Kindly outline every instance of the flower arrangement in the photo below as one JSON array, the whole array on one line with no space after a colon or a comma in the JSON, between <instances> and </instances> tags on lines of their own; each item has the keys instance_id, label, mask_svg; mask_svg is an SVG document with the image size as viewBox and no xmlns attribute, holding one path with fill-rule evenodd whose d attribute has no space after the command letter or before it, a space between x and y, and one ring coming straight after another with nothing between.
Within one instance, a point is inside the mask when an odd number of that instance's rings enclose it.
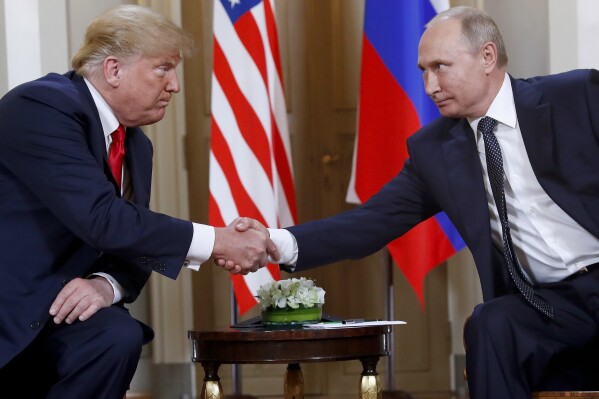
<instances>
[{"instance_id":1,"label":"flower arrangement","mask_svg":"<svg viewBox=\"0 0 599 399\"><path fill-rule=\"evenodd\" d=\"M311 308L316 306L321 307L324 303L325 291L321 288L316 286L313 280L302 277L269 282L262 285L257 292L257 297L263 309L272 308L288 309Z\"/></svg>"}]
</instances>

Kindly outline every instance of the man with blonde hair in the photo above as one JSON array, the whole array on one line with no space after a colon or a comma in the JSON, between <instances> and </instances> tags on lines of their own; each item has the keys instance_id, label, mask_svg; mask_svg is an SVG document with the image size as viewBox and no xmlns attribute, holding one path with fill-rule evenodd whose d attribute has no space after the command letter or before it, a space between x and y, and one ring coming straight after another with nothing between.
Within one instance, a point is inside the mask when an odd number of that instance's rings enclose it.
<instances>
[{"instance_id":1,"label":"man with blonde hair","mask_svg":"<svg viewBox=\"0 0 599 399\"><path fill-rule=\"evenodd\" d=\"M175 69L183 56L193 51L191 40L175 24L146 7L127 5L109 10L90 23L83 45L72 60L74 70L63 75L51 74L13 89L0 100L0 299L0 396L9 398L96 399L122 399L136 368L142 345L153 338L152 330L131 317L123 304L135 300L152 270L175 279L183 267L198 266L212 256L230 257L243 265L245 273L265 265L268 253L276 257L276 249L264 233L242 234L231 228L215 228L170 217L149 210L152 158L152 144L139 127L157 122L163 118L171 97L180 90ZM32 380L32 384L22 384L26 377Z\"/></svg>"}]
</instances>

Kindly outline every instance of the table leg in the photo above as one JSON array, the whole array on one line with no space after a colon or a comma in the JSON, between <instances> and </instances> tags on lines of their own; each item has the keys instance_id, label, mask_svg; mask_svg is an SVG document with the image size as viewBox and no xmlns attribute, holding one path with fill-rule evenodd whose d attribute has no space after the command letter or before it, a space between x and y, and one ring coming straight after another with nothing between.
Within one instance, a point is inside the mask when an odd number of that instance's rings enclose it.
<instances>
[{"instance_id":1,"label":"table leg","mask_svg":"<svg viewBox=\"0 0 599 399\"><path fill-rule=\"evenodd\" d=\"M284 389L284 399L304 399L304 381L302 371L299 363L293 363L288 365L285 376Z\"/></svg>"},{"instance_id":2,"label":"table leg","mask_svg":"<svg viewBox=\"0 0 599 399\"><path fill-rule=\"evenodd\" d=\"M382 388L380 378L376 368L379 358L379 357L360 358L363 366L360 382L360 392L359 399L382 399Z\"/></svg>"},{"instance_id":3,"label":"table leg","mask_svg":"<svg viewBox=\"0 0 599 399\"><path fill-rule=\"evenodd\" d=\"M216 363L201 363L204 370L205 375L203 380L203 384L200 399L224 399L223 389L218 375L218 371L220 364Z\"/></svg>"}]
</instances>

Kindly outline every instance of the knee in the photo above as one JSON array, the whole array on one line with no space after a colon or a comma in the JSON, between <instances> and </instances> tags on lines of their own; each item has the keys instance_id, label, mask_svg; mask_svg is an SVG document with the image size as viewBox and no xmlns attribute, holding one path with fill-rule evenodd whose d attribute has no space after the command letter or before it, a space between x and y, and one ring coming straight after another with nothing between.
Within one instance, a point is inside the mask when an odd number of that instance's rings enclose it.
<instances>
[{"instance_id":1,"label":"knee","mask_svg":"<svg viewBox=\"0 0 599 399\"><path fill-rule=\"evenodd\" d=\"M125 323L120 323L117 325L112 325L109 332L113 339L113 343L114 347L124 350L131 348L131 350L141 350L144 340L141 327L137 321L131 318Z\"/></svg>"},{"instance_id":2,"label":"knee","mask_svg":"<svg viewBox=\"0 0 599 399\"><path fill-rule=\"evenodd\" d=\"M468 326L483 328L494 327L497 323L502 324L507 316L503 306L498 306L497 301L490 301L490 302L477 305L474 309L472 314L468 322Z\"/></svg>"},{"instance_id":3,"label":"knee","mask_svg":"<svg viewBox=\"0 0 599 399\"><path fill-rule=\"evenodd\" d=\"M106 350L121 356L128 354L134 357L141 355L141 349L145 341L143 330L139 322L125 312L118 312L112 317L107 317L102 325L101 340L104 344Z\"/></svg>"},{"instance_id":4,"label":"knee","mask_svg":"<svg viewBox=\"0 0 599 399\"><path fill-rule=\"evenodd\" d=\"M467 321L464 327L464 334L465 346L478 338L492 339L495 337L504 339L509 332L512 324L512 314L510 310L509 304L502 303L502 301L491 301L486 303L477 305L472 314Z\"/></svg>"}]
</instances>

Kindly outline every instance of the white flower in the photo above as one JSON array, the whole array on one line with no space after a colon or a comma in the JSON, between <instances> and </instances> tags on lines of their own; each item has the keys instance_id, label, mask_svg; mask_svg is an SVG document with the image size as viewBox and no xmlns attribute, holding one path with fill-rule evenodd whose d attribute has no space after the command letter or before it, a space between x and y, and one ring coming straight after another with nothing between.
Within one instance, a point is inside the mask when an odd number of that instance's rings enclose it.
<instances>
[{"instance_id":1,"label":"white flower","mask_svg":"<svg viewBox=\"0 0 599 399\"><path fill-rule=\"evenodd\" d=\"M262 307L283 308L287 307L296 309L301 306L308 308L324 304L325 291L322 288L315 286L312 280L301 277L269 282L262 285L257 292L257 297Z\"/></svg>"}]
</instances>

